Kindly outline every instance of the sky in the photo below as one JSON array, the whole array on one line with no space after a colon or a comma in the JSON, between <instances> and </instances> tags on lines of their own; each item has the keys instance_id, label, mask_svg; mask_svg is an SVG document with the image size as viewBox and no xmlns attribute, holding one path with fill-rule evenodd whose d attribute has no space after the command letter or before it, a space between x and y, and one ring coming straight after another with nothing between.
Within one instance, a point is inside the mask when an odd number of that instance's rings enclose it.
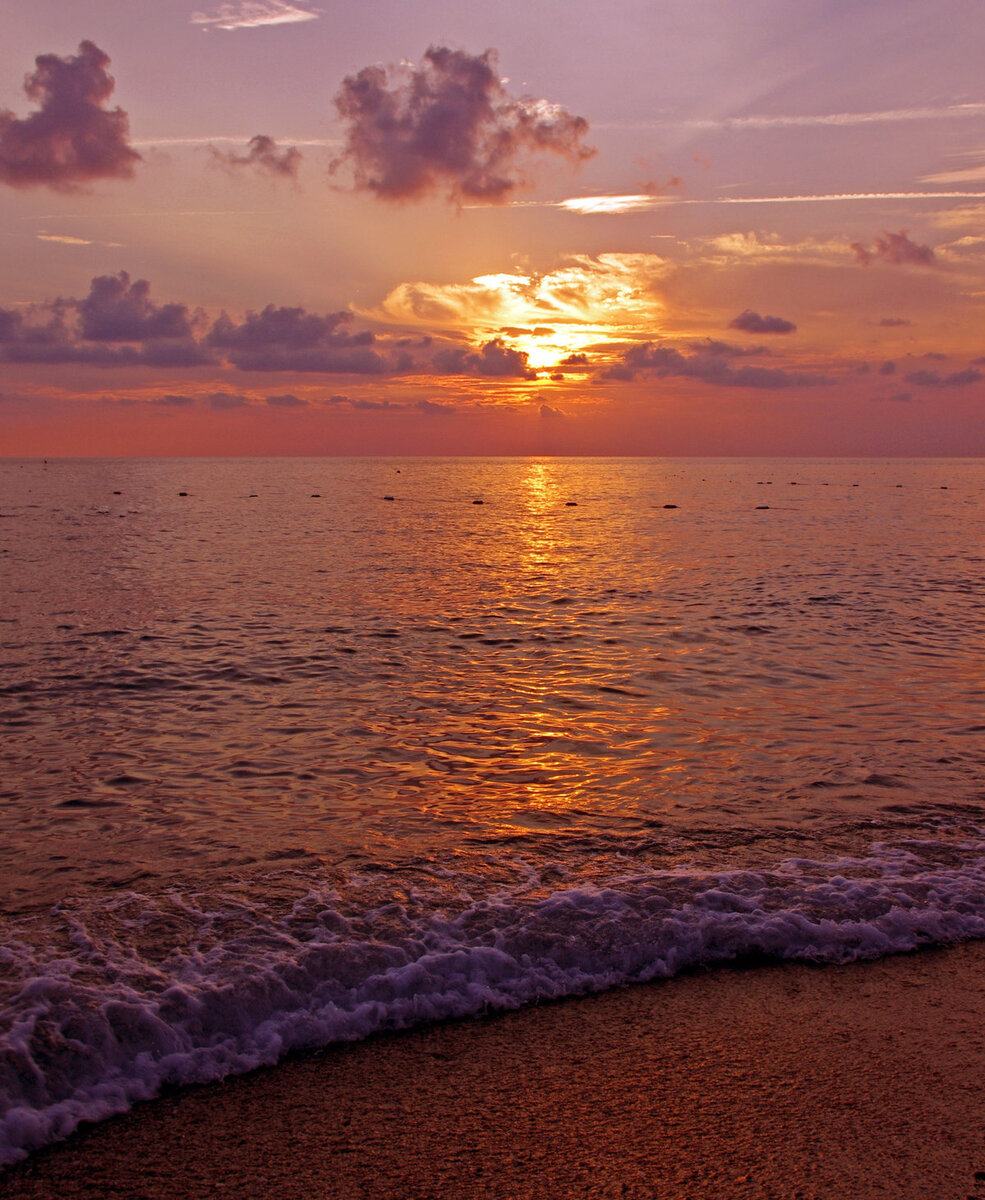
<instances>
[{"instance_id":1,"label":"sky","mask_svg":"<svg viewBox=\"0 0 985 1200\"><path fill-rule=\"evenodd\" d=\"M981 0L688 0L614 0L603 8L585 1L378 0L371 8L309 0L33 0L5 13L0 58L0 454L18 456L346 454L985 455L985 2Z\"/></svg>"}]
</instances>

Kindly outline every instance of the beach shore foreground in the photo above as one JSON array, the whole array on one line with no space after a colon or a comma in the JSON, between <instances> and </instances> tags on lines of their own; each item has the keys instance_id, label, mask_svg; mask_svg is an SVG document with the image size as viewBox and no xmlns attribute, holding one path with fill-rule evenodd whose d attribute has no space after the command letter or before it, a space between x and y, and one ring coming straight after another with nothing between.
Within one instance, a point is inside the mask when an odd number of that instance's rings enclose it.
<instances>
[{"instance_id":1,"label":"beach shore foreground","mask_svg":"<svg viewBox=\"0 0 985 1200\"><path fill-rule=\"evenodd\" d=\"M170 1200L186 1198L418 1200L548 1200L599 1197L663 1200L828 1200L985 1198L985 942L834 968L797 964L712 971L483 1019L428 1026L293 1058L269 1070L170 1095L80 1133L0 1176L0 1194L11 1200Z\"/></svg>"}]
</instances>

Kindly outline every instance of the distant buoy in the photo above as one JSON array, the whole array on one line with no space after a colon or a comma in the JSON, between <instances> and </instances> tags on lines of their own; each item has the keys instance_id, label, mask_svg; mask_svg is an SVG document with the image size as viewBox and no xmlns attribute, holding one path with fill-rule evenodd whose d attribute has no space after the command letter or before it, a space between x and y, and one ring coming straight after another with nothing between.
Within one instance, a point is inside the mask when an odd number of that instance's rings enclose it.
<instances>
[{"instance_id":1,"label":"distant buoy","mask_svg":"<svg viewBox=\"0 0 985 1200\"><path fill-rule=\"evenodd\" d=\"M577 506L577 502L571 501L567 501L569 502L565 502L565 506L568 507L575 507Z\"/></svg>"},{"instance_id":2,"label":"distant buoy","mask_svg":"<svg viewBox=\"0 0 985 1200\"><path fill-rule=\"evenodd\" d=\"M756 507L757 511L762 510L769 510L771 506L767 505L758 505Z\"/></svg>"},{"instance_id":3,"label":"distant buoy","mask_svg":"<svg viewBox=\"0 0 985 1200\"><path fill-rule=\"evenodd\" d=\"M188 493L185 491L179 491L178 495L180 496L178 497L187 497Z\"/></svg>"},{"instance_id":4,"label":"distant buoy","mask_svg":"<svg viewBox=\"0 0 985 1200\"><path fill-rule=\"evenodd\" d=\"M381 498L385 501L394 501L394 496L392 495L385 495Z\"/></svg>"},{"instance_id":5,"label":"distant buoy","mask_svg":"<svg viewBox=\"0 0 985 1200\"><path fill-rule=\"evenodd\" d=\"M250 493L248 498L257 498L258 494L254 493Z\"/></svg>"},{"instance_id":6,"label":"distant buoy","mask_svg":"<svg viewBox=\"0 0 985 1200\"><path fill-rule=\"evenodd\" d=\"M473 505L481 505L485 502L481 499L474 499L472 502Z\"/></svg>"},{"instance_id":7,"label":"distant buoy","mask_svg":"<svg viewBox=\"0 0 985 1200\"><path fill-rule=\"evenodd\" d=\"M313 493L310 498L320 498L320 494L318 493Z\"/></svg>"},{"instance_id":8,"label":"distant buoy","mask_svg":"<svg viewBox=\"0 0 985 1200\"><path fill-rule=\"evenodd\" d=\"M677 509L678 505L671 503L662 505L664 509Z\"/></svg>"},{"instance_id":9,"label":"distant buoy","mask_svg":"<svg viewBox=\"0 0 985 1200\"><path fill-rule=\"evenodd\" d=\"M112 494L115 495L120 495L123 493L119 490L114 490Z\"/></svg>"}]
</instances>

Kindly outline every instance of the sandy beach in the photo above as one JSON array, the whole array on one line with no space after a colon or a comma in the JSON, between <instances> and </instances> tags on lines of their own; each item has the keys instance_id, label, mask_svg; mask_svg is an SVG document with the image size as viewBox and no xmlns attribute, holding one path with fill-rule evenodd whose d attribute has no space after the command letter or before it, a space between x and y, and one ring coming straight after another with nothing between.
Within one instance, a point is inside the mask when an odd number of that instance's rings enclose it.
<instances>
[{"instance_id":1,"label":"sandy beach","mask_svg":"<svg viewBox=\"0 0 985 1200\"><path fill-rule=\"evenodd\" d=\"M77 1135L14 1168L0 1181L0 1194L13 1200L231 1196L272 1200L298 1197L543 1200L561 1197L706 1200L745 1196L775 1200L985 1197L985 943L832 968L798 964L718 970L477 1020L422 1027L291 1059L272 1069L167 1096Z\"/></svg>"}]
</instances>

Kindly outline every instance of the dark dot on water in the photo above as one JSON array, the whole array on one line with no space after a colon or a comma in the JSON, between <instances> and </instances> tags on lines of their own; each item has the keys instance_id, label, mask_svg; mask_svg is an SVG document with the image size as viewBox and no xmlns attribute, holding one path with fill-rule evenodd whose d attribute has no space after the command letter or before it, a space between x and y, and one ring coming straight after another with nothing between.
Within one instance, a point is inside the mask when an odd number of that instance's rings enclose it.
<instances>
[{"instance_id":1,"label":"dark dot on water","mask_svg":"<svg viewBox=\"0 0 985 1200\"><path fill-rule=\"evenodd\" d=\"M664 509L677 509L679 505L671 503L662 505Z\"/></svg>"},{"instance_id":2,"label":"dark dot on water","mask_svg":"<svg viewBox=\"0 0 985 1200\"><path fill-rule=\"evenodd\" d=\"M860 483L853 483L851 486L854 488L861 486L858 484Z\"/></svg>"},{"instance_id":3,"label":"dark dot on water","mask_svg":"<svg viewBox=\"0 0 985 1200\"><path fill-rule=\"evenodd\" d=\"M481 499L476 499L472 501L473 505L481 505L485 502Z\"/></svg>"},{"instance_id":4,"label":"dark dot on water","mask_svg":"<svg viewBox=\"0 0 985 1200\"><path fill-rule=\"evenodd\" d=\"M577 506L577 502L571 501L567 501L569 502L565 502L565 506L568 507L575 507Z\"/></svg>"},{"instance_id":5,"label":"dark dot on water","mask_svg":"<svg viewBox=\"0 0 985 1200\"><path fill-rule=\"evenodd\" d=\"M392 495L385 495L381 498L385 501L394 501L394 496Z\"/></svg>"},{"instance_id":6,"label":"dark dot on water","mask_svg":"<svg viewBox=\"0 0 985 1200\"><path fill-rule=\"evenodd\" d=\"M320 498L320 494L318 493L313 493L310 498Z\"/></svg>"},{"instance_id":7,"label":"dark dot on water","mask_svg":"<svg viewBox=\"0 0 985 1200\"><path fill-rule=\"evenodd\" d=\"M187 497L188 493L185 491L179 491L178 495L181 497Z\"/></svg>"},{"instance_id":8,"label":"dark dot on water","mask_svg":"<svg viewBox=\"0 0 985 1200\"><path fill-rule=\"evenodd\" d=\"M114 490L112 494L115 495L120 495L123 493L119 490Z\"/></svg>"},{"instance_id":9,"label":"dark dot on water","mask_svg":"<svg viewBox=\"0 0 985 1200\"><path fill-rule=\"evenodd\" d=\"M770 506L768 505L760 505L756 506L756 511L765 510L769 510Z\"/></svg>"},{"instance_id":10,"label":"dark dot on water","mask_svg":"<svg viewBox=\"0 0 985 1200\"><path fill-rule=\"evenodd\" d=\"M940 485L940 490L948 490L948 485Z\"/></svg>"},{"instance_id":11,"label":"dark dot on water","mask_svg":"<svg viewBox=\"0 0 985 1200\"><path fill-rule=\"evenodd\" d=\"M790 486L798 486L797 481L790 481Z\"/></svg>"},{"instance_id":12,"label":"dark dot on water","mask_svg":"<svg viewBox=\"0 0 985 1200\"><path fill-rule=\"evenodd\" d=\"M257 498L258 494L254 493L250 493L248 498Z\"/></svg>"}]
</instances>

